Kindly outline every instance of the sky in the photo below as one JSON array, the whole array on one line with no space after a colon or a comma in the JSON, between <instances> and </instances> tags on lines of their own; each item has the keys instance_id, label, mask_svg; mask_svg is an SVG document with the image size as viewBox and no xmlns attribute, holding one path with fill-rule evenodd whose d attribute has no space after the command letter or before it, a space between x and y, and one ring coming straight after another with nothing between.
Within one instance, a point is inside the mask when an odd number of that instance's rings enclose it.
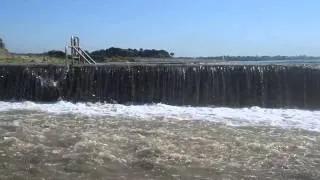
<instances>
[{"instance_id":1,"label":"sky","mask_svg":"<svg viewBox=\"0 0 320 180\"><path fill-rule=\"evenodd\" d=\"M31 52L36 53L54 49L63 50L69 41L71 35L80 36L80 47L90 50L105 49L110 47L154 49L163 49L173 53L177 56L188 56L192 57L203 56L213 56L232 55L236 56L253 55L301 55L320 56L320 0L200 0L0 0L0 36L5 42L9 51L22 53Z\"/></svg>"}]
</instances>

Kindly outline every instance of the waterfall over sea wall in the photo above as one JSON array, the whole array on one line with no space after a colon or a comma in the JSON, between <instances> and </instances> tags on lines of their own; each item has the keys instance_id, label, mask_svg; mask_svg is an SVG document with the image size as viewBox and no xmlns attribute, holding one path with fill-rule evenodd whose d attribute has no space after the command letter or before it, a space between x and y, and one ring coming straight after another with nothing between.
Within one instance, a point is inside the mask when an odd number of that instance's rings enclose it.
<instances>
[{"instance_id":1,"label":"waterfall over sea wall","mask_svg":"<svg viewBox=\"0 0 320 180\"><path fill-rule=\"evenodd\" d=\"M297 66L265 65L213 65L175 64L124 64L87 65L67 67L59 65L0 65L0 101L18 101L25 100L45 102L62 100L71 101L76 101L131 103L162 103L176 105L183 105L206 106L210 105L219 106L239 107L254 106L277 108L281 107L290 108L320 109L320 69L315 67Z\"/></svg>"}]
</instances>

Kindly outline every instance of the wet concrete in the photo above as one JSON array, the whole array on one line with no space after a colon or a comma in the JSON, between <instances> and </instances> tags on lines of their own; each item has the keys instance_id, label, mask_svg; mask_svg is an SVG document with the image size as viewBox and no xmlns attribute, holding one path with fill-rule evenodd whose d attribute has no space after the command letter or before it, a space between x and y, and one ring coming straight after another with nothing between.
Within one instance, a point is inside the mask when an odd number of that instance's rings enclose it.
<instances>
[{"instance_id":1,"label":"wet concrete","mask_svg":"<svg viewBox=\"0 0 320 180\"><path fill-rule=\"evenodd\" d=\"M36 65L32 64L26 65L0 65L0 100L11 101L27 100L45 102L63 100L76 102L80 101L130 103L156 103L160 102L175 105L183 105L206 106L210 105L235 107L254 106L277 108L294 108L320 109L320 69L312 66L254 65L212 64L170 63L112 63L108 64L74 66L69 68L59 65Z\"/></svg>"}]
</instances>

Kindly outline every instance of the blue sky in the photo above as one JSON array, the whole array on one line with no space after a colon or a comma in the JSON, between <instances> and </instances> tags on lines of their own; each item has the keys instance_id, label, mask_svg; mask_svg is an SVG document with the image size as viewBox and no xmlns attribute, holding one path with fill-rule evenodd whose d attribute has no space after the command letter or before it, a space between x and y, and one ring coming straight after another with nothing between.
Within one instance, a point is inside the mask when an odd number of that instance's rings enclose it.
<instances>
[{"instance_id":1,"label":"blue sky","mask_svg":"<svg viewBox=\"0 0 320 180\"><path fill-rule=\"evenodd\" d=\"M298 55L303 54L320 56L320 1L316 0L226 0L114 0L7 0L1 0L0 7L0 36L6 43L9 50L16 52L41 52L53 49L63 49L72 34L79 36L82 47L89 50L104 49L112 46L124 48L145 48L164 49L174 53L178 56L207 56L230 55Z\"/></svg>"}]
</instances>

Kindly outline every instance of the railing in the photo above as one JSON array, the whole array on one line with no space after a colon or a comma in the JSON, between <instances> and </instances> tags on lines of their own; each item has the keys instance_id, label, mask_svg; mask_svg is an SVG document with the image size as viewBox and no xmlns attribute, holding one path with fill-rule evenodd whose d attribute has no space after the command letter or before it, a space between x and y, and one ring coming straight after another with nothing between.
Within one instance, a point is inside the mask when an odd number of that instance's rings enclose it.
<instances>
[{"instance_id":1,"label":"railing","mask_svg":"<svg viewBox=\"0 0 320 180\"><path fill-rule=\"evenodd\" d=\"M96 64L96 63L92 57L86 52L82 49L80 47L79 38L77 37L72 36L70 46L66 46L65 50L66 56L66 64L68 64L69 55L68 54L68 49L70 49L71 54L70 56L72 61L71 62L73 65L75 62L75 61L80 64L82 63L85 64Z\"/></svg>"}]
</instances>

